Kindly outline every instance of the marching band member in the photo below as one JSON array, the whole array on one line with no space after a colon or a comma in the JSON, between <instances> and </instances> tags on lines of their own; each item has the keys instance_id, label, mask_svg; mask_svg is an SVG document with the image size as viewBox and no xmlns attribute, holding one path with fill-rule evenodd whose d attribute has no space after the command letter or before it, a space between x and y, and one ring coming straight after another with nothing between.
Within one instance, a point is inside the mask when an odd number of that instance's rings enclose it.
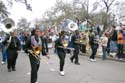
<instances>
[{"instance_id":1,"label":"marching band member","mask_svg":"<svg viewBox=\"0 0 125 83\"><path fill-rule=\"evenodd\" d=\"M3 43L5 45L6 45L7 61L7 64L8 72L15 71L16 71L16 67L14 66L16 66L16 62L18 54L18 50L20 50L20 43L18 38L17 37L17 33L15 30L14 33L13 31L11 35L13 35L8 37L7 37Z\"/></svg>"},{"instance_id":2,"label":"marching band member","mask_svg":"<svg viewBox=\"0 0 125 83\"><path fill-rule=\"evenodd\" d=\"M48 41L47 37L47 33L46 35L45 33L41 31L41 35L42 45L42 54L43 56L47 56L48 52L48 46L47 39Z\"/></svg>"},{"instance_id":3,"label":"marching band member","mask_svg":"<svg viewBox=\"0 0 125 83\"><path fill-rule=\"evenodd\" d=\"M64 47L63 44L63 40L65 40L65 31L62 31L59 35L59 39L57 39L55 43L55 47L57 51L57 54L59 58L60 62L60 70L59 68L60 72L60 75L64 76L64 71L63 67L64 69L65 60L66 52L64 48L62 47Z\"/></svg>"},{"instance_id":4,"label":"marching band member","mask_svg":"<svg viewBox=\"0 0 125 83\"><path fill-rule=\"evenodd\" d=\"M79 36L79 32L80 31L76 30L74 35L72 36L71 41L72 43L73 41L73 45L74 51L73 55L70 59L72 63L75 58L75 63L76 65L80 65L78 57L80 48L80 46L78 42L80 37Z\"/></svg>"},{"instance_id":5,"label":"marching band member","mask_svg":"<svg viewBox=\"0 0 125 83\"><path fill-rule=\"evenodd\" d=\"M89 42L92 52L90 57L90 61L93 61L91 62L96 61L95 57L97 50L98 46L98 42L96 38L96 34L94 33L97 33L92 30L94 29L91 29L89 35Z\"/></svg>"},{"instance_id":6,"label":"marching band member","mask_svg":"<svg viewBox=\"0 0 125 83\"><path fill-rule=\"evenodd\" d=\"M37 80L37 75L40 65L40 53L42 52L40 52L36 55L34 52L36 47L40 48L37 50L41 51L42 45L41 46L42 42L40 38L40 31L37 27L36 30L35 28L33 32L32 30L32 35L31 36L27 42L26 46L27 44L26 48L26 50L27 48L26 53L29 53L29 57L31 66L31 83L38 83ZM30 53L29 50L32 50Z\"/></svg>"},{"instance_id":7,"label":"marching band member","mask_svg":"<svg viewBox=\"0 0 125 83\"><path fill-rule=\"evenodd\" d=\"M82 53L86 53L86 36L85 32L80 32L80 50Z\"/></svg>"}]
</instances>

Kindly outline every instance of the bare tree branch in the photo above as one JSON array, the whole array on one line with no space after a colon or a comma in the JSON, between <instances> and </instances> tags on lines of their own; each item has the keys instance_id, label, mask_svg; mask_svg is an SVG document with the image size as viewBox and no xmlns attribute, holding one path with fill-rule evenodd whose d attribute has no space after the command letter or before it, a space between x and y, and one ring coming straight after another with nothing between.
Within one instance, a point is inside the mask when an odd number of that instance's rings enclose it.
<instances>
[{"instance_id":1,"label":"bare tree branch","mask_svg":"<svg viewBox=\"0 0 125 83\"><path fill-rule=\"evenodd\" d=\"M106 1L104 0L102 0L107 8L108 8L108 5Z\"/></svg>"},{"instance_id":2,"label":"bare tree branch","mask_svg":"<svg viewBox=\"0 0 125 83\"><path fill-rule=\"evenodd\" d=\"M115 0L112 0L110 4L109 3L109 7L112 5Z\"/></svg>"},{"instance_id":3,"label":"bare tree branch","mask_svg":"<svg viewBox=\"0 0 125 83\"><path fill-rule=\"evenodd\" d=\"M28 10L32 11L32 8L30 4L29 5L27 0L14 0L16 2L17 2L25 4L25 5L27 9ZM8 0L7 1L8 5L11 7L13 5L13 0Z\"/></svg>"}]
</instances>

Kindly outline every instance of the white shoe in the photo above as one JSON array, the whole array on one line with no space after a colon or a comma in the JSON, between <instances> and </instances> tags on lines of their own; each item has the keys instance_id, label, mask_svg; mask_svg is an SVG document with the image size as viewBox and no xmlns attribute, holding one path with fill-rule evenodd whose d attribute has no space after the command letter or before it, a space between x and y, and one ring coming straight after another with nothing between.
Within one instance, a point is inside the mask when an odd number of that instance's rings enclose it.
<instances>
[{"instance_id":1,"label":"white shoe","mask_svg":"<svg viewBox=\"0 0 125 83\"><path fill-rule=\"evenodd\" d=\"M121 58L118 60L122 61L124 59Z\"/></svg>"},{"instance_id":2,"label":"white shoe","mask_svg":"<svg viewBox=\"0 0 125 83\"><path fill-rule=\"evenodd\" d=\"M37 83L39 82L34 82Z\"/></svg>"},{"instance_id":3,"label":"white shoe","mask_svg":"<svg viewBox=\"0 0 125 83\"><path fill-rule=\"evenodd\" d=\"M2 65L6 63L4 62L3 60L1 63Z\"/></svg>"},{"instance_id":4,"label":"white shoe","mask_svg":"<svg viewBox=\"0 0 125 83\"><path fill-rule=\"evenodd\" d=\"M96 62L96 59L93 59L94 62Z\"/></svg>"},{"instance_id":5,"label":"white shoe","mask_svg":"<svg viewBox=\"0 0 125 83\"><path fill-rule=\"evenodd\" d=\"M63 76L64 76L65 72L64 74L64 71L60 71L60 75Z\"/></svg>"},{"instance_id":6,"label":"white shoe","mask_svg":"<svg viewBox=\"0 0 125 83\"><path fill-rule=\"evenodd\" d=\"M90 59L91 62L94 62L94 59Z\"/></svg>"}]
</instances>

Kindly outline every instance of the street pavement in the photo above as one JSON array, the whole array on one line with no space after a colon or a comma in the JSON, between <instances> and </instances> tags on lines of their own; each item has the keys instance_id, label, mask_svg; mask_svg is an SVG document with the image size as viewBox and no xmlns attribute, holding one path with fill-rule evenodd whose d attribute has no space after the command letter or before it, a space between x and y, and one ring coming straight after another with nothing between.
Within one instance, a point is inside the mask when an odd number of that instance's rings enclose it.
<instances>
[{"instance_id":1,"label":"street pavement","mask_svg":"<svg viewBox=\"0 0 125 83\"><path fill-rule=\"evenodd\" d=\"M65 67L64 65L65 76L60 76L59 71L59 61L57 55L53 53L52 49L48 55L50 56L50 59L48 59L44 56L41 57L41 63L38 74L38 82L41 83L125 83L125 62L114 61L110 60L102 61L103 60L99 58L98 57L96 62L90 62L89 58L86 56L80 55L79 58L80 65L76 65L69 60L70 56L68 53L66 57ZM23 52L19 52L19 53L16 66L16 71L10 72L7 71L7 65L1 65L0 63L0 83L30 83L30 64L28 56L24 53Z\"/></svg>"}]
</instances>

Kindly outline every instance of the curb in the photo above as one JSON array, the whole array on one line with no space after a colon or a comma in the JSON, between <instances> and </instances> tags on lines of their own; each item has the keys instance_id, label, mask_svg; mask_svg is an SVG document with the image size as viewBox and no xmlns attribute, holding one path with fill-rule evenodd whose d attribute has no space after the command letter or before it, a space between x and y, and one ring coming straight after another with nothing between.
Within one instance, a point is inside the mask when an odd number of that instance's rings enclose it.
<instances>
[{"instance_id":1,"label":"curb","mask_svg":"<svg viewBox=\"0 0 125 83\"><path fill-rule=\"evenodd\" d=\"M111 57L107 56L106 59L107 60L117 61L121 62L125 62L125 58L121 61L118 59ZM82 54L78 54L81 56L85 56L90 57L89 54L84 54L86 53ZM97 55L94 57L102 59L101 55Z\"/></svg>"},{"instance_id":2,"label":"curb","mask_svg":"<svg viewBox=\"0 0 125 83\"><path fill-rule=\"evenodd\" d=\"M106 57L106 60L110 60L114 61L125 62L125 59L122 60L122 61L118 59L111 57ZM102 58L101 55L96 55L96 58Z\"/></svg>"}]
</instances>

